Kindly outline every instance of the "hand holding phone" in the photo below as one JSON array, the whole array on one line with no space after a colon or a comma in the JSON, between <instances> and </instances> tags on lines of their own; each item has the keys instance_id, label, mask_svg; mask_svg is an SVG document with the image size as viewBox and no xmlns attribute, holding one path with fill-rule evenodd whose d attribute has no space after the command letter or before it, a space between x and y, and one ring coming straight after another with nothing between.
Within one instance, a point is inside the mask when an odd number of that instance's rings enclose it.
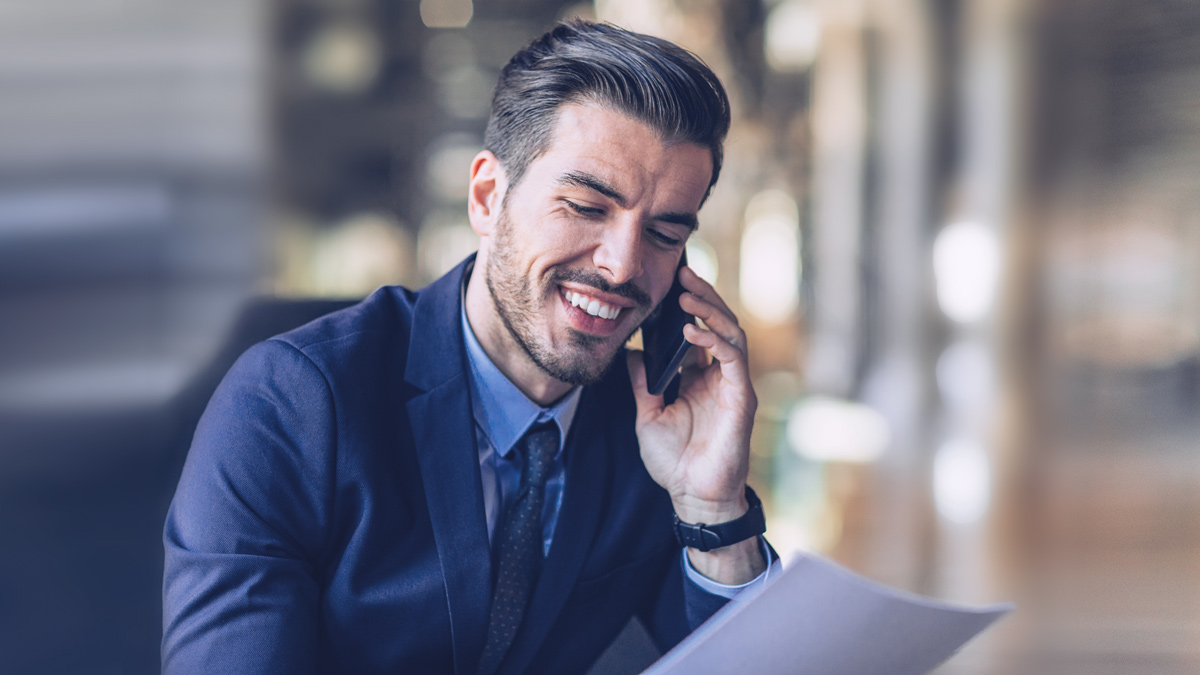
<instances>
[{"instance_id":1,"label":"hand holding phone","mask_svg":"<svg viewBox=\"0 0 1200 675\"><path fill-rule=\"evenodd\" d=\"M682 260L671 290L643 327L643 352L628 354L627 363L637 410L635 429L641 458L650 477L670 495L677 518L686 523L726 523L746 515L748 506L745 493L751 433L757 402L749 375L746 336L733 313L713 287L690 270L681 271L686 262ZM688 548L688 559L697 570L706 569L731 584L745 583L766 569L766 563L755 539L748 539L723 548L718 560L711 553ZM690 375L684 388L677 370L686 355ZM688 349L706 350L711 359L699 358L693 365ZM736 572L729 572L727 555L738 557Z\"/></svg>"}]
</instances>

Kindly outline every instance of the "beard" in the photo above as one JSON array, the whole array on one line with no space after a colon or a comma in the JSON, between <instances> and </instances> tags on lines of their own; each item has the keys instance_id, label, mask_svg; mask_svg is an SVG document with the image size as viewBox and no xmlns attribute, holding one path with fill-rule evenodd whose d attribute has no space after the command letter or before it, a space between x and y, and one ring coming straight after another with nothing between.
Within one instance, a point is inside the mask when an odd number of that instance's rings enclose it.
<instances>
[{"instance_id":1,"label":"beard","mask_svg":"<svg viewBox=\"0 0 1200 675\"><path fill-rule=\"evenodd\" d=\"M619 350L637 330L638 322L623 339L606 346L607 338L584 333L568 326L569 337L566 345L555 347L547 336L540 336L538 332L539 318L543 318L545 302L549 295L557 294L560 283L569 281L634 300L638 306L624 311L647 311L652 302L648 295L630 282L613 286L597 272L551 268L543 289L537 289L526 276L522 276L516 259L517 247L513 240L512 225L506 208L502 207L491 249L488 256L486 274L487 287L499 316L512 338L541 370L559 381L573 385L588 385L600 382Z\"/></svg>"}]
</instances>

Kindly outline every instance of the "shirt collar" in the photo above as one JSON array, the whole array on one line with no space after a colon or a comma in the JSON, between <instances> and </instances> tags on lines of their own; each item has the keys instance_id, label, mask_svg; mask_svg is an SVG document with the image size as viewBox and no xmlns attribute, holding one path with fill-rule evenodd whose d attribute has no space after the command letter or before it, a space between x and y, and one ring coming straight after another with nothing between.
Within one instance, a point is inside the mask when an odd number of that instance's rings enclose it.
<instances>
[{"instance_id":1,"label":"shirt collar","mask_svg":"<svg viewBox=\"0 0 1200 675\"><path fill-rule=\"evenodd\" d=\"M528 428L540 421L554 421L559 429L559 443L556 459L561 457L567 435L574 418L580 397L581 387L575 387L552 407L545 408L532 401L499 370L483 350L468 321L464 301L462 305L461 322L469 365L469 383L474 419L487 435L493 447L500 456L507 457Z\"/></svg>"}]
</instances>

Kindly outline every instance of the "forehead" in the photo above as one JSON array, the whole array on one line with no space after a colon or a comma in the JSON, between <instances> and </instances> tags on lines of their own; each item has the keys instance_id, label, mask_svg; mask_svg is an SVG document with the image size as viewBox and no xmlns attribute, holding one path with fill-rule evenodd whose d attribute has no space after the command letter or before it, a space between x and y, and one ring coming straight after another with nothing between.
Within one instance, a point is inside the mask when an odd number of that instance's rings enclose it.
<instances>
[{"instance_id":1,"label":"forehead","mask_svg":"<svg viewBox=\"0 0 1200 675\"><path fill-rule=\"evenodd\" d=\"M711 152L707 148L691 142L668 142L651 126L629 115L597 104L565 104L559 109L550 142L546 150L530 164L529 170L543 180L552 180L570 171L582 171L594 174L634 197L652 196L655 201L666 199L679 209L698 210L711 178L712 166Z\"/></svg>"}]
</instances>

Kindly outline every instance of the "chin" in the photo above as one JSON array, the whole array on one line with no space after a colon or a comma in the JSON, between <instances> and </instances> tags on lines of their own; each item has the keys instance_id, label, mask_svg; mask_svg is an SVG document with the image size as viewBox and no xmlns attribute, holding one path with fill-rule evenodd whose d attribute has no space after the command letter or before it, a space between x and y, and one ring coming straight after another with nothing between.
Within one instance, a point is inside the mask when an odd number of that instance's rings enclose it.
<instances>
[{"instance_id":1,"label":"chin","mask_svg":"<svg viewBox=\"0 0 1200 675\"><path fill-rule=\"evenodd\" d=\"M555 349L525 347L534 362L541 370L559 381L576 386L585 386L595 384L603 379L628 338L618 341L571 330L566 345Z\"/></svg>"}]
</instances>

